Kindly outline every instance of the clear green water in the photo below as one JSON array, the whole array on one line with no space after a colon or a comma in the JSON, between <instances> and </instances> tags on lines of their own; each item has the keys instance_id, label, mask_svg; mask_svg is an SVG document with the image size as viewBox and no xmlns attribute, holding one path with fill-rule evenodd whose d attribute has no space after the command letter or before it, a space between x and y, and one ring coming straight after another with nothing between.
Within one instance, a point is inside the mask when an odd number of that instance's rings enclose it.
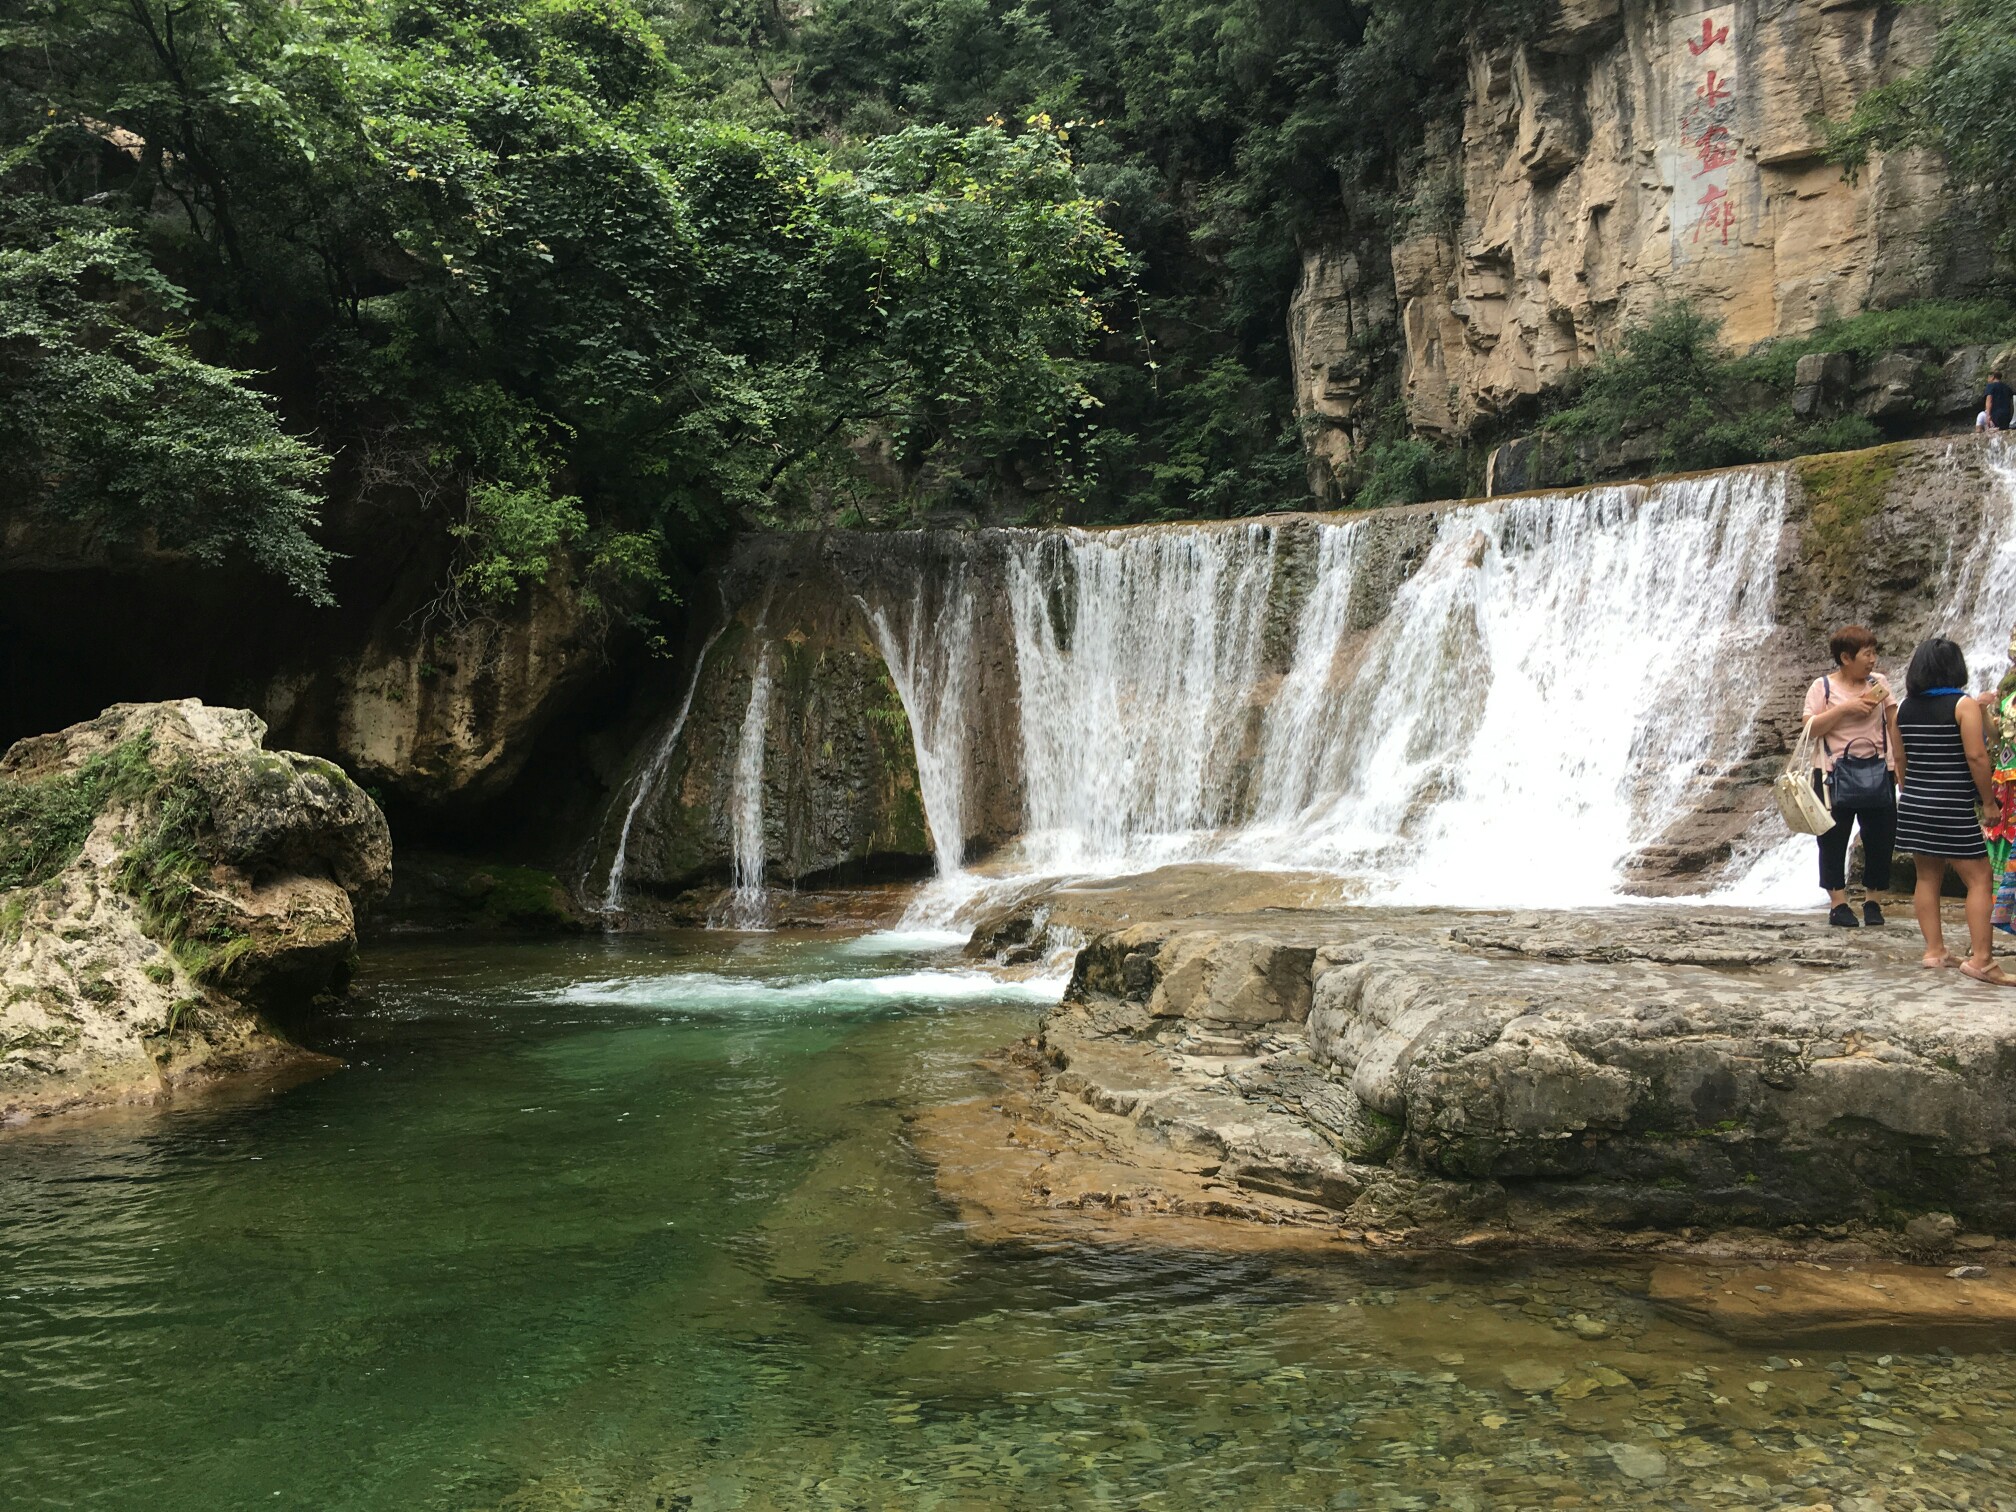
<instances>
[{"instance_id":1,"label":"clear green water","mask_svg":"<svg viewBox=\"0 0 2016 1512\"><path fill-rule=\"evenodd\" d=\"M1039 1006L963 976L903 975L934 963L785 937L732 946L718 938L377 950L357 1006L319 1031L348 1069L274 1094L25 1130L0 1139L0 1505L142 1509L1214 1508L1663 1506L2016 1507L2016 1357L1993 1350L1951 1356L1902 1341L1876 1353L1738 1347L1661 1318L1629 1269L1309 1266L1078 1250L990 1253L967 1244L903 1142L904 1111L983 1088L972 1057L1032 1027Z\"/></svg>"}]
</instances>

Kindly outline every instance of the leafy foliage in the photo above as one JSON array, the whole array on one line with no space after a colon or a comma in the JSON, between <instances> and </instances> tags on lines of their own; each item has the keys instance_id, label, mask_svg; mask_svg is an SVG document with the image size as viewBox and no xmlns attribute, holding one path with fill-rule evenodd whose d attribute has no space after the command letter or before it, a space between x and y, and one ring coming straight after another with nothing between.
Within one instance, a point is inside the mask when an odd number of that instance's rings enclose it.
<instances>
[{"instance_id":1,"label":"leafy foliage","mask_svg":"<svg viewBox=\"0 0 2016 1512\"><path fill-rule=\"evenodd\" d=\"M462 575L474 601L506 595L541 573L600 563L605 586L663 587L662 563L644 559L653 538L681 556L749 517L817 513L848 487L912 488L935 471L1036 469L1041 486L1067 497L1083 483L1082 416L1095 406L1077 360L1105 328L1100 304L1126 277L1120 245L1079 186L1063 134L1043 123L901 129L842 162L829 148L722 108L668 50L663 18L627 0L152 0L30 0L0 38L0 173L37 220L79 228L54 254L11 253L7 379L39 404L14 446L54 506L209 552L244 551L318 594L321 560L306 538L320 456L281 433L245 369L312 427L321 452L357 455L463 532ZM186 338L171 338L137 306L193 314ZM86 367L95 386L67 411L57 402ZM76 444L86 418L106 432L102 457ZM38 354L52 337L75 350L66 367Z\"/></svg>"},{"instance_id":2,"label":"leafy foliage","mask_svg":"<svg viewBox=\"0 0 2016 1512\"><path fill-rule=\"evenodd\" d=\"M1525 33L1547 9L1542 0L1342 0L824 0L798 24L753 0L687 0L673 8L690 46L733 49L757 75L791 80L788 99L760 102L808 131L864 138L918 119L966 124L1041 111L1073 125L1081 177L1138 262L1088 383L1100 403L1089 445L1099 473L1081 508L1088 517L1117 520L1246 513L1307 504L1307 468L1294 415L1286 316L1306 245L1339 241L1376 263L1403 222L1449 218L1446 179L1420 181L1423 134L1458 115L1462 46Z\"/></svg>"},{"instance_id":3,"label":"leafy foliage","mask_svg":"<svg viewBox=\"0 0 2016 1512\"><path fill-rule=\"evenodd\" d=\"M1745 361L1746 370L1759 381L1785 388L1793 382L1798 358L1812 353L1843 352L1864 363L1887 353L1921 349L1943 357L1965 346L2006 341L2016 337L2016 307L1997 299L1926 301L1827 321L1806 336L1773 341Z\"/></svg>"},{"instance_id":4,"label":"leafy foliage","mask_svg":"<svg viewBox=\"0 0 2016 1512\"><path fill-rule=\"evenodd\" d=\"M2016 122L2009 105L2016 96L2016 0L1926 0L1941 10L1941 25L1931 61L1901 79L1862 95L1849 119L1830 129L1830 151L1850 171L1865 167L1873 153L1908 147L1930 148L1944 156L1951 182L1973 198L2006 255L2016 253L2016 178L2008 171L2016 156Z\"/></svg>"},{"instance_id":5,"label":"leafy foliage","mask_svg":"<svg viewBox=\"0 0 2016 1512\"><path fill-rule=\"evenodd\" d=\"M1573 403L1549 418L1548 429L1562 436L1593 442L1637 446L1660 471L1706 469L1874 444L1881 438L1870 423L1857 417L1812 424L1798 422L1784 393L1770 385L1778 365L1767 357L1736 359L1719 346L1720 323L1677 301L1661 306L1648 322L1627 332L1619 346L1590 369Z\"/></svg>"},{"instance_id":6,"label":"leafy foliage","mask_svg":"<svg viewBox=\"0 0 2016 1512\"><path fill-rule=\"evenodd\" d=\"M0 243L0 471L31 483L48 513L127 539L151 531L160 545L215 562L240 552L315 602L327 602L327 554L307 533L316 520L324 457L311 446L283 431L269 401L250 386L251 375L201 361L176 334L148 327L186 309L187 297L147 263L131 233L84 215L43 222L39 246Z\"/></svg>"},{"instance_id":7,"label":"leafy foliage","mask_svg":"<svg viewBox=\"0 0 2016 1512\"><path fill-rule=\"evenodd\" d=\"M1375 440L1366 448L1363 481L1351 502L1360 509L1459 497L1470 491L1466 485L1470 482L1462 452L1399 432Z\"/></svg>"}]
</instances>

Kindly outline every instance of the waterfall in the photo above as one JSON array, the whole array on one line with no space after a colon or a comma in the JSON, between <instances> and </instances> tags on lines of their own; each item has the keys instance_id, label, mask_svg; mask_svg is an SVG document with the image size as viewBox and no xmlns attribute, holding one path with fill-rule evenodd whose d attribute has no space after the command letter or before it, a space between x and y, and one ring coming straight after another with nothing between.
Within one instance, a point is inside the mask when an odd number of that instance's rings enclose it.
<instances>
[{"instance_id":1,"label":"waterfall","mask_svg":"<svg viewBox=\"0 0 2016 1512\"><path fill-rule=\"evenodd\" d=\"M980 531L888 542L852 570L851 586L909 721L940 880L917 899L910 922L944 926L985 895L1047 877L1121 874L1179 861L1329 874L1367 901L1574 906L1619 897L1629 867L1752 760L1768 689L1782 689L1787 670L1771 663L1788 474L1764 468L1388 515L1096 529ZM1977 532L1952 547L1939 591L1947 627L1964 644L1980 684L1998 676L2016 599L2016 448L1985 442L1992 486ZM755 665L735 758L729 814L738 923L762 917L763 763L773 664L768 647ZM1743 848L1757 901L1795 901L1772 869L1791 854L1763 819ZM1019 832L984 863L969 863L964 841L999 821L1003 800L1021 804ZM640 791L660 780L662 751L640 777Z\"/></svg>"},{"instance_id":2,"label":"waterfall","mask_svg":"<svg viewBox=\"0 0 2016 1512\"><path fill-rule=\"evenodd\" d=\"M1372 528L1365 518L1314 524L1310 583L1286 625L1287 665L1268 667L1269 620L1290 614L1283 554L1287 528L1277 523L999 534L1018 685L1025 832L1000 864L1011 877L1124 872L1182 860L1323 871L1358 879L1369 896L1398 901L1583 903L1617 894L1622 866L1749 753L1773 612L1786 483L1778 472L1746 472L1454 508L1440 514L1426 557L1378 616L1358 609ZM961 813L959 723L919 715L949 702L972 638L968 620L945 645L918 638L919 615L900 644L884 619L877 631L919 732L919 760L937 765L927 796L933 818ZM978 882L933 892L920 912L945 916L971 897Z\"/></svg>"},{"instance_id":3,"label":"waterfall","mask_svg":"<svg viewBox=\"0 0 2016 1512\"><path fill-rule=\"evenodd\" d=\"M749 701L740 730L730 798L730 825L733 889L729 903L730 927L742 929L763 928L767 920L767 902L763 883L765 851L763 788L765 744L771 693L771 651L766 643L760 653L752 676Z\"/></svg>"},{"instance_id":4,"label":"waterfall","mask_svg":"<svg viewBox=\"0 0 2016 1512\"><path fill-rule=\"evenodd\" d=\"M2016 450L2005 436L1997 435L1988 440L1991 485L1974 543L1953 574L1941 600L1946 608L1945 633L1962 645L1974 689L1994 687L2007 665L2012 619L2016 619ZM1955 445L1982 445L1976 440Z\"/></svg>"},{"instance_id":5,"label":"waterfall","mask_svg":"<svg viewBox=\"0 0 2016 1512\"><path fill-rule=\"evenodd\" d=\"M888 610L859 599L910 725L923 805L928 819L939 877L950 878L958 874L964 861L967 704L977 608L966 563L958 560L949 565L941 602L934 604L929 596L932 581L921 573L905 624L900 634Z\"/></svg>"},{"instance_id":6,"label":"waterfall","mask_svg":"<svg viewBox=\"0 0 2016 1512\"><path fill-rule=\"evenodd\" d=\"M1257 524L1184 530L1022 533L1008 555L1006 586L1021 684L1021 753L1028 798L1022 857L1034 870L1114 869L1186 857L1235 813L1239 761L1252 712L1278 536L1273 527Z\"/></svg>"},{"instance_id":7,"label":"waterfall","mask_svg":"<svg viewBox=\"0 0 2016 1512\"><path fill-rule=\"evenodd\" d=\"M1351 872L1379 882L1381 896L1397 901L1586 902L1615 892L1620 867L1748 751L1756 712L1757 659L1774 627L1775 557L1785 501L1781 475L1742 474L1459 508L1442 515L1431 552L1369 637L1347 682L1336 675L1355 545L1340 526L1326 548L1282 697L1270 708L1256 819L1224 849L1225 858Z\"/></svg>"},{"instance_id":8,"label":"waterfall","mask_svg":"<svg viewBox=\"0 0 2016 1512\"><path fill-rule=\"evenodd\" d=\"M648 761L635 778L633 794L624 814L615 855L606 882L600 911L605 914L620 912L623 905L623 892L631 834L640 812L655 793L685 728L709 653L726 628L725 623L713 631L703 643L676 713Z\"/></svg>"}]
</instances>

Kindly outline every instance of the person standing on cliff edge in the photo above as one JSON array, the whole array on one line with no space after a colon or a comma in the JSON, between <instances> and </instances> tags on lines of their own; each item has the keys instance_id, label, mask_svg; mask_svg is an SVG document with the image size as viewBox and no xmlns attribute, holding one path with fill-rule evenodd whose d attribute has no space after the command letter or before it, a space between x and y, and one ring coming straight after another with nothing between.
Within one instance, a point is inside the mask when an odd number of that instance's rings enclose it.
<instances>
[{"instance_id":1,"label":"person standing on cliff edge","mask_svg":"<svg viewBox=\"0 0 2016 1512\"><path fill-rule=\"evenodd\" d=\"M1828 643L1836 670L1816 680L1808 690L1803 711L1816 744L1813 782L1836 816L1834 827L1818 836L1820 883L1830 896L1830 924L1839 927L1881 926L1886 922L1875 894L1889 890L1896 823L1895 753L1900 747L1895 722L1898 705L1886 680L1876 673L1877 647L1875 635L1860 625L1838 629ZM1863 842L1863 881L1868 893L1860 922L1856 918L1846 894L1846 863L1852 832L1859 826Z\"/></svg>"},{"instance_id":2,"label":"person standing on cliff edge","mask_svg":"<svg viewBox=\"0 0 2016 1512\"><path fill-rule=\"evenodd\" d=\"M1985 390L1983 410L1992 429L2007 432L2016 421L2016 391L2003 381L2003 373L1998 369L1990 373L1990 380Z\"/></svg>"}]
</instances>

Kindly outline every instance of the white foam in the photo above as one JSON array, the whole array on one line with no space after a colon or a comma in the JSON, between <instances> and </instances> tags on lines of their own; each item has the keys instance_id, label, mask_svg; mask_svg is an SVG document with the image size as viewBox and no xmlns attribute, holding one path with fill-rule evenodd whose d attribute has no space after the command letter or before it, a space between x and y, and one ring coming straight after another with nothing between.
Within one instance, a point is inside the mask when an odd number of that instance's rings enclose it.
<instances>
[{"instance_id":1,"label":"white foam","mask_svg":"<svg viewBox=\"0 0 2016 1512\"><path fill-rule=\"evenodd\" d=\"M965 930L928 928L911 929L899 928L874 932L846 941L837 948L840 954L851 956L879 956L919 953L955 949L963 946L970 937Z\"/></svg>"},{"instance_id":2,"label":"white foam","mask_svg":"<svg viewBox=\"0 0 2016 1512\"><path fill-rule=\"evenodd\" d=\"M571 984L551 994L553 1001L676 1011L748 1012L768 1010L849 1012L906 1004L922 1006L985 1003L1050 1005L1060 1001L1069 978L1057 975L1012 979L974 970L925 971L873 976L810 978L759 978L700 972L595 980Z\"/></svg>"}]
</instances>

